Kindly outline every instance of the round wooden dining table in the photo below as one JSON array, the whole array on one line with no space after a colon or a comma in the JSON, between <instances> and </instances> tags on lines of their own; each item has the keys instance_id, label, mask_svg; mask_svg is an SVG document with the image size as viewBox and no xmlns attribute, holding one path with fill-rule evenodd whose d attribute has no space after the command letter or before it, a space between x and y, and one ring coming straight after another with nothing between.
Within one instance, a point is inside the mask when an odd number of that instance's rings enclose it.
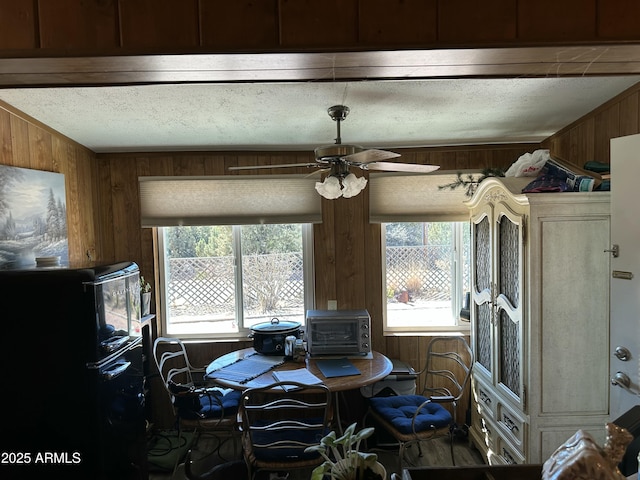
<instances>
[{"instance_id":1,"label":"round wooden dining table","mask_svg":"<svg viewBox=\"0 0 640 480\"><path fill-rule=\"evenodd\" d=\"M275 382L273 372L305 368L311 373L320 379L325 386L332 392L338 392L352 390L378 382L388 376L392 370L392 362L384 355L375 351L369 356L355 357L347 357L349 361L360 373L356 375L329 377L325 377L316 362L326 357L306 357L304 362L289 360L256 377L244 382L234 381L216 377L215 372L224 367L256 354L253 347L243 349L234 351L217 358L206 367L206 378L214 380L223 387L241 390L249 388L266 386Z\"/></svg>"}]
</instances>

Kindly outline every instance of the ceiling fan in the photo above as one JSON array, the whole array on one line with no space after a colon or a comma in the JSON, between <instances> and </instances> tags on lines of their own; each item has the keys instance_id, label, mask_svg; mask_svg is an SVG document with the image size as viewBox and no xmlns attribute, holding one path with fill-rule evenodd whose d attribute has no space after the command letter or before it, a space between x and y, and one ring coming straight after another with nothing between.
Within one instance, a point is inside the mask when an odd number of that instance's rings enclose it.
<instances>
[{"instance_id":1,"label":"ceiling fan","mask_svg":"<svg viewBox=\"0 0 640 480\"><path fill-rule=\"evenodd\" d=\"M351 167L367 170L373 170L418 173L429 173L437 170L440 166L430 165L401 163L384 161L401 156L398 153L376 149L368 149L355 145L341 144L341 122L345 120L350 111L349 107L342 105L335 105L328 108L328 115L337 123L337 136L334 144L315 148L315 162L291 164L229 167L229 170L241 170L292 167L311 167L320 168L319 172L327 171L329 172L324 181L316 183L316 189L320 195L331 200L341 196L348 198L355 196L366 187L367 181L364 177L357 177L349 171Z\"/></svg>"}]
</instances>

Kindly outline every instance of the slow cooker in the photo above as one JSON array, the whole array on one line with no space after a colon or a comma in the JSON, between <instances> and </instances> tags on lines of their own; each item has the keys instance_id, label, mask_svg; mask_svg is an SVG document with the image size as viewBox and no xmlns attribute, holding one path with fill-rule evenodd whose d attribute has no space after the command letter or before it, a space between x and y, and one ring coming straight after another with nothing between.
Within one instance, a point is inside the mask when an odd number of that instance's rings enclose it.
<instances>
[{"instance_id":1,"label":"slow cooker","mask_svg":"<svg viewBox=\"0 0 640 480\"><path fill-rule=\"evenodd\" d=\"M285 338L290 335L300 339L301 331L301 323L293 321L282 321L274 317L271 321L259 323L252 326L250 335L253 339L254 349L259 353L266 355L285 355Z\"/></svg>"}]
</instances>

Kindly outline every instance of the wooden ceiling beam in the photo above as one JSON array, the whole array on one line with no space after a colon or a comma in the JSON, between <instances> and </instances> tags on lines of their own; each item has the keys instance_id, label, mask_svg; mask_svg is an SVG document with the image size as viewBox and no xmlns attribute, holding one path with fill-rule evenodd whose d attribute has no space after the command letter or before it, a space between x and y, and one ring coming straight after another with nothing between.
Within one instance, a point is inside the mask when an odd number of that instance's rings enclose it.
<instances>
[{"instance_id":1,"label":"wooden ceiling beam","mask_svg":"<svg viewBox=\"0 0 640 480\"><path fill-rule=\"evenodd\" d=\"M602 45L453 49L417 50L388 50L353 52L307 53L140 55L97 57L0 58L0 87L120 85L167 83L252 82L305 82L309 81L409 79L483 77L553 77L631 74L640 73L640 46L635 44Z\"/></svg>"}]
</instances>

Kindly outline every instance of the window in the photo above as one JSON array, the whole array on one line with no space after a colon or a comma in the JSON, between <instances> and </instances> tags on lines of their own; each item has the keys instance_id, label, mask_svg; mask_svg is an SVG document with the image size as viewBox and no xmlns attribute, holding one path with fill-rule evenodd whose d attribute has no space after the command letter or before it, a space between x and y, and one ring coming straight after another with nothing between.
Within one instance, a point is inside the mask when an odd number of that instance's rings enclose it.
<instances>
[{"instance_id":1,"label":"window","mask_svg":"<svg viewBox=\"0 0 640 480\"><path fill-rule=\"evenodd\" d=\"M468 329L468 324L461 322L459 314L465 292L469 291L470 253L470 226L468 222L403 222L382 224L384 287L385 331L401 332L406 331L439 331L454 332Z\"/></svg>"},{"instance_id":2,"label":"window","mask_svg":"<svg viewBox=\"0 0 640 480\"><path fill-rule=\"evenodd\" d=\"M470 291L470 236L469 209L465 203L468 199L466 189L450 187L458 184L461 177L481 173L476 171L467 170L458 172L440 171L425 175L381 174L370 177L370 222L381 224L382 248L384 333L419 332L469 332L469 323L460 321L460 312L466 292Z\"/></svg>"},{"instance_id":3,"label":"window","mask_svg":"<svg viewBox=\"0 0 640 480\"><path fill-rule=\"evenodd\" d=\"M161 290L158 296L161 303L162 334L182 337L239 338L248 334L251 325L277 317L303 322L306 309L313 308L312 224L321 222L321 198L314 189L316 179L306 175L231 175L227 176L177 176L139 177L141 226L158 228L159 265Z\"/></svg>"},{"instance_id":4,"label":"window","mask_svg":"<svg viewBox=\"0 0 640 480\"><path fill-rule=\"evenodd\" d=\"M236 337L248 335L251 325L275 318L304 322L305 312L313 303L312 241L311 224L255 224L251 225L181 226L159 228L161 256L162 299L166 334L183 337Z\"/></svg>"}]
</instances>

